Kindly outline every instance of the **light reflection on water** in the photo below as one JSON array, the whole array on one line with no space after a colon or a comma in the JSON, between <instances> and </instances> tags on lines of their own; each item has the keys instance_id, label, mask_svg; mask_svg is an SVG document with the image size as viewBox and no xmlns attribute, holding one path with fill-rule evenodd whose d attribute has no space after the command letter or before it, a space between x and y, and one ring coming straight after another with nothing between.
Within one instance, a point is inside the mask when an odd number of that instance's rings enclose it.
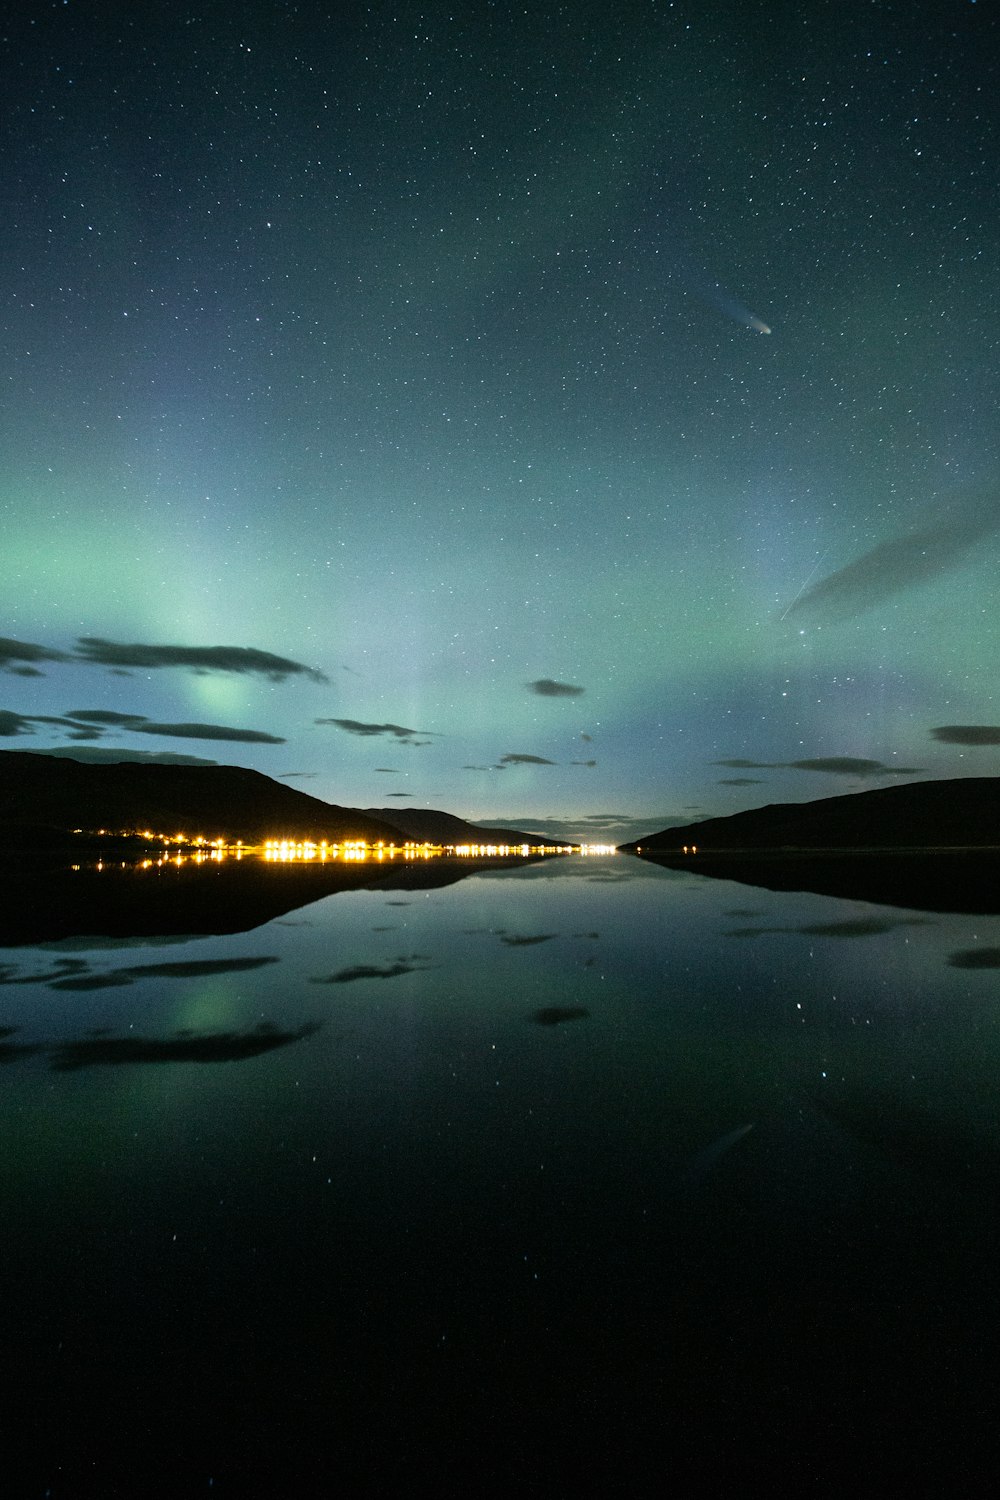
<instances>
[{"instance_id":1,"label":"light reflection on water","mask_svg":"<svg viewBox=\"0 0 1000 1500\"><path fill-rule=\"evenodd\" d=\"M650 1461L738 1472L751 1456L794 1479L814 1474L839 1425L866 1461L918 1462L934 1432L971 1449L976 1416L997 1392L990 1340L997 1313L995 1200L1000 1168L995 1079L1000 1061L1000 917L933 914L716 882L620 858L485 870L442 888L344 889L245 933L145 941L77 938L2 951L4 1260L22 1294L6 1308L12 1422L40 1492L80 1494L85 1471L148 1478L167 1449L182 1481L247 1494L261 1474L295 1474L308 1494L347 1474L389 1489L437 1472L441 1482L570 1492L574 1472L634 1485Z\"/></svg>"}]
</instances>

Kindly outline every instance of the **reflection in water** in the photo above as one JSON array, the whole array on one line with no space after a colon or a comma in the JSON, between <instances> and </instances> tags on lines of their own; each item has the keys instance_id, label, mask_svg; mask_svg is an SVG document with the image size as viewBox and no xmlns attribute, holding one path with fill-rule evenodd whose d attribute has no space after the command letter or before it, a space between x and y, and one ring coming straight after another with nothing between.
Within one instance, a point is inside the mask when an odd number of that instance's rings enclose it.
<instances>
[{"instance_id":1,"label":"reflection in water","mask_svg":"<svg viewBox=\"0 0 1000 1500\"><path fill-rule=\"evenodd\" d=\"M141 965L111 970L104 973L59 979L49 982L48 988L59 990L97 988L133 984L145 978L160 977L176 979L188 979L213 975L242 973L277 962L273 955L238 959L198 961Z\"/></svg>"},{"instance_id":2,"label":"reflection in water","mask_svg":"<svg viewBox=\"0 0 1000 1500\"><path fill-rule=\"evenodd\" d=\"M579 1006L549 1006L540 1008L533 1012L531 1019L537 1024L545 1026L554 1026L562 1023L585 1018L589 1016L590 1012L587 1008Z\"/></svg>"},{"instance_id":3,"label":"reflection in water","mask_svg":"<svg viewBox=\"0 0 1000 1500\"><path fill-rule=\"evenodd\" d=\"M682 1188L692 1188L702 1183L722 1157L747 1136L754 1126L753 1122L743 1125L725 1134L697 1154L687 1165L678 1179L678 1186Z\"/></svg>"},{"instance_id":4,"label":"reflection in water","mask_svg":"<svg viewBox=\"0 0 1000 1500\"><path fill-rule=\"evenodd\" d=\"M825 1115L859 1140L874 1147L913 1170L959 1188L1000 1190L1000 1125L993 1116L985 1125L981 1119L970 1120L953 1108L946 1112L921 1103L919 1091L914 1098L900 1090L840 1088L816 1096L816 1103Z\"/></svg>"},{"instance_id":5,"label":"reflection in water","mask_svg":"<svg viewBox=\"0 0 1000 1500\"><path fill-rule=\"evenodd\" d=\"M196 1035L186 1032L164 1039L135 1036L117 1038L98 1032L85 1038L55 1043L14 1044L0 1040L0 1062L10 1062L40 1054L46 1054L54 1071L65 1072L101 1065L115 1065L141 1063L210 1063L236 1061L256 1057L304 1038L319 1030L320 1022L308 1023L294 1030L284 1030L262 1021L247 1033L221 1032ZM0 1037L6 1038L14 1034L17 1028L2 1028Z\"/></svg>"},{"instance_id":6,"label":"reflection in water","mask_svg":"<svg viewBox=\"0 0 1000 1500\"><path fill-rule=\"evenodd\" d=\"M76 909L71 950L52 952L49 916L32 909L0 955L0 1156L3 1190L0 1242L8 1282L0 1388L9 1458L28 1472L24 1493L325 1494L646 1494L673 1478L679 1493L738 1493L751 1468L788 1494L813 1493L847 1445L862 1490L889 1469L916 1490L937 1445L961 1455L963 1476L981 1474L997 1385L992 1332L1000 1322L996 1213L1000 1135L996 1126L1000 919L849 903L810 893L757 891L749 911L733 884L621 858L474 871L387 888L405 907L386 930L386 886L361 865L329 886L321 867L279 865L220 889L224 868L198 867L173 913L178 944L163 963L172 886L162 886L149 952L120 952L150 915L122 879ZM753 943L721 941L735 920L753 923Z\"/></svg>"},{"instance_id":7,"label":"reflection in water","mask_svg":"<svg viewBox=\"0 0 1000 1500\"><path fill-rule=\"evenodd\" d=\"M697 871L699 877L727 882L737 882L776 892L812 892L832 897L929 911L980 914L1000 914L1000 851L937 849L931 853L866 851L789 853L765 850L753 853L699 855L696 862L678 855L640 855L641 860L679 872Z\"/></svg>"},{"instance_id":8,"label":"reflection in water","mask_svg":"<svg viewBox=\"0 0 1000 1500\"><path fill-rule=\"evenodd\" d=\"M949 955L947 960L950 966L965 969L989 969L1000 968L1000 947L984 947L976 949L970 949L954 952Z\"/></svg>"},{"instance_id":9,"label":"reflection in water","mask_svg":"<svg viewBox=\"0 0 1000 1500\"><path fill-rule=\"evenodd\" d=\"M341 984L373 979L388 979L426 970L430 965L401 958L391 963L383 965L362 964L346 967L328 976L323 977L317 976L312 979L312 983L329 984Z\"/></svg>"},{"instance_id":10,"label":"reflection in water","mask_svg":"<svg viewBox=\"0 0 1000 1500\"><path fill-rule=\"evenodd\" d=\"M261 1023L249 1033L220 1033L159 1039L140 1037L115 1038L111 1037L89 1038L62 1043L51 1051L51 1065L56 1071L65 1072L101 1065L172 1063L213 1063L235 1061L256 1057L314 1034L319 1028L319 1023L310 1023L292 1031L283 1031L267 1023Z\"/></svg>"},{"instance_id":11,"label":"reflection in water","mask_svg":"<svg viewBox=\"0 0 1000 1500\"><path fill-rule=\"evenodd\" d=\"M127 986L152 977L170 978L182 980L214 975L244 973L277 962L276 956L263 956L221 959L168 962L126 966L94 973L86 960L58 959L50 971L21 975L11 966L0 971L0 985L43 985L52 990L87 990Z\"/></svg>"},{"instance_id":12,"label":"reflection in water","mask_svg":"<svg viewBox=\"0 0 1000 1500\"><path fill-rule=\"evenodd\" d=\"M882 935L897 928L928 925L925 918L897 918L864 917L832 922L804 924L797 926L771 926L749 927L726 930L725 936L739 938L751 938L773 933L787 933L808 936L839 938L852 938Z\"/></svg>"},{"instance_id":13,"label":"reflection in water","mask_svg":"<svg viewBox=\"0 0 1000 1500\"><path fill-rule=\"evenodd\" d=\"M39 944L96 934L121 938L245 932L329 896L362 890L429 891L459 883L488 870L524 870L538 864L558 865L565 856L534 854L512 858L430 856L410 859L400 850L397 859L310 861L244 858L230 861L203 860L125 863L94 867L54 868L43 861L24 859L14 866L0 862L0 945ZM391 900L386 905L410 905L407 900Z\"/></svg>"}]
</instances>

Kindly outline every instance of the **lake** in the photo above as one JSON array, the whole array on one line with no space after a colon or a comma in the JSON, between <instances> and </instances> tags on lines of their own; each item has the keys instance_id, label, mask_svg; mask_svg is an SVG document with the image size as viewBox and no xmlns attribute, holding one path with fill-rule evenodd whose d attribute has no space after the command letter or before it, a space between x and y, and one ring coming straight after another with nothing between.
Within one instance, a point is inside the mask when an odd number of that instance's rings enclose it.
<instances>
[{"instance_id":1,"label":"lake","mask_svg":"<svg viewBox=\"0 0 1000 1500\"><path fill-rule=\"evenodd\" d=\"M628 857L565 857L522 864L351 875L343 889L265 869L277 914L244 931L204 932L188 899L181 931L170 931L180 871L146 923L89 874L86 917L66 920L58 881L22 931L6 924L0 962L4 1446L12 1496L195 1495L459 1494L661 1493L768 1479L798 1494L869 1490L943 1466L965 1493L990 1493L996 1455L1000 1265L1000 916L924 911L715 880Z\"/></svg>"}]
</instances>

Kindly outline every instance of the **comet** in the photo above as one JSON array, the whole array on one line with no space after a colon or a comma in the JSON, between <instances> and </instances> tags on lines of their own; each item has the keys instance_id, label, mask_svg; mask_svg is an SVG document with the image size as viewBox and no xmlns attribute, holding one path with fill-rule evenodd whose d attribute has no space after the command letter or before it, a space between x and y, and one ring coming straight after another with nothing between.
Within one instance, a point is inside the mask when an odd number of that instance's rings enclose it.
<instances>
[{"instance_id":1,"label":"comet","mask_svg":"<svg viewBox=\"0 0 1000 1500\"><path fill-rule=\"evenodd\" d=\"M772 331L770 326L750 310L747 306L736 299L717 281L706 275L678 245L672 246L672 257L676 270L694 294L705 303L716 308L735 321L760 333L770 335Z\"/></svg>"}]
</instances>

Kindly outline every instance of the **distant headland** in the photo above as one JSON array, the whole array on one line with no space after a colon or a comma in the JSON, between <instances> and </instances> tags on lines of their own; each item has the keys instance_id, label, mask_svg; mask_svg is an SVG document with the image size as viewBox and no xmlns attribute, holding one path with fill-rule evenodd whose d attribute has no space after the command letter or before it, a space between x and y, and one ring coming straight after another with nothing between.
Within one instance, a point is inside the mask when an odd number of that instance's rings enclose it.
<instances>
[{"instance_id":1,"label":"distant headland","mask_svg":"<svg viewBox=\"0 0 1000 1500\"><path fill-rule=\"evenodd\" d=\"M622 852L715 854L751 851L794 852L833 850L919 850L1000 848L1000 777L954 779L902 785L793 804L771 804L728 816L661 830L622 847Z\"/></svg>"},{"instance_id":2,"label":"distant headland","mask_svg":"<svg viewBox=\"0 0 1000 1500\"><path fill-rule=\"evenodd\" d=\"M621 850L669 867L778 890L802 890L846 898L929 910L983 913L1000 911L1000 778L971 777L895 786L796 804L772 804L729 816L662 830L623 846Z\"/></svg>"}]
</instances>

